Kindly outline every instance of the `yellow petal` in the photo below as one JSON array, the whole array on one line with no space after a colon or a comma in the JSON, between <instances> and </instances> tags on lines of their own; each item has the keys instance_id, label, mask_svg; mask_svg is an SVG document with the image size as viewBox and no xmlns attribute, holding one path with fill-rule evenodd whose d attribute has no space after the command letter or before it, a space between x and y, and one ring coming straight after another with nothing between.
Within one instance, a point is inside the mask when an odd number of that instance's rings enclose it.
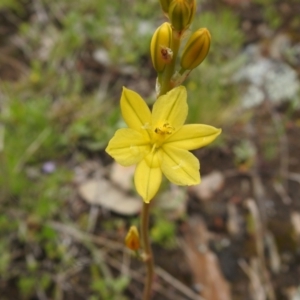
<instances>
[{"instance_id":1,"label":"yellow petal","mask_svg":"<svg viewBox=\"0 0 300 300\"><path fill-rule=\"evenodd\" d=\"M198 124L190 124L183 126L176 132L167 139L164 143L170 146L183 149L189 150L193 150L205 146L209 144L221 133L221 129L216 128L208 125Z\"/></svg>"},{"instance_id":2,"label":"yellow petal","mask_svg":"<svg viewBox=\"0 0 300 300\"><path fill-rule=\"evenodd\" d=\"M121 104L120 102L121 107L122 115L128 127L139 131L143 131L148 132L144 129L150 124L151 118L151 113L145 101L141 97L140 95L133 91L123 87L123 90L121 98Z\"/></svg>"},{"instance_id":3,"label":"yellow petal","mask_svg":"<svg viewBox=\"0 0 300 300\"><path fill-rule=\"evenodd\" d=\"M148 152L150 153L146 155L144 159L148 165L149 166L153 168L159 168L161 165L163 155L163 151L161 149L157 149L155 152L155 155L153 155L153 152Z\"/></svg>"},{"instance_id":4,"label":"yellow petal","mask_svg":"<svg viewBox=\"0 0 300 300\"><path fill-rule=\"evenodd\" d=\"M143 134L133 129L126 128L117 130L115 134L109 143L105 151L110 155L120 164L124 166L129 166L137 163L141 161L151 150L150 146L148 141Z\"/></svg>"},{"instance_id":5,"label":"yellow petal","mask_svg":"<svg viewBox=\"0 0 300 300\"><path fill-rule=\"evenodd\" d=\"M175 88L170 91L165 95L159 97L155 103L153 107L152 116L152 126L155 127L156 125L166 121L176 130L181 127L184 123L186 119L188 111L187 99L187 95L185 87L180 86Z\"/></svg>"},{"instance_id":6,"label":"yellow petal","mask_svg":"<svg viewBox=\"0 0 300 300\"><path fill-rule=\"evenodd\" d=\"M134 177L134 181L136 189L140 196L143 198L144 202L149 203L151 199L155 196L160 186L162 178L162 173L160 168L153 168L149 167L149 166L145 160L142 160L137 166Z\"/></svg>"},{"instance_id":7,"label":"yellow petal","mask_svg":"<svg viewBox=\"0 0 300 300\"><path fill-rule=\"evenodd\" d=\"M184 150L168 146L169 145L163 145L163 149L164 153L162 165L161 166L163 174L167 177L168 180L175 184L180 185L194 185L200 183L200 175L199 171L200 165L198 159L191 153L186 150Z\"/></svg>"}]
</instances>

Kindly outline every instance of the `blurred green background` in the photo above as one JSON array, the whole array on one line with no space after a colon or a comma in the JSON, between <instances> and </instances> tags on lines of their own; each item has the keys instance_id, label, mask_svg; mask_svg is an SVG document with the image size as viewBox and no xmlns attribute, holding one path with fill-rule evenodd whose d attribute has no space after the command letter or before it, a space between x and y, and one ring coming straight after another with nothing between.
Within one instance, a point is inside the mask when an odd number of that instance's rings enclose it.
<instances>
[{"instance_id":1,"label":"blurred green background","mask_svg":"<svg viewBox=\"0 0 300 300\"><path fill-rule=\"evenodd\" d=\"M96 161L105 166L113 161L105 154L104 149L115 130L123 126L118 105L122 86L137 90L151 105L155 98L155 75L149 55L149 43L154 30L165 20L157 0L76 0L0 0L0 210L0 290L4 290L1 299L132 299L123 291L128 287L129 278L118 273L109 271L105 261L95 251L97 246L84 242L73 242L63 238L51 225L55 221L86 230L91 208L86 204L77 204L78 195L74 178L77 168L87 161ZM204 1L199 1L199 8L192 29L207 27L212 34L212 46L208 57L198 69L194 70L185 84L188 90L190 111L188 122L197 122L223 127L226 131L213 147L226 147L231 139L230 127L234 124L246 124L253 112L248 111L237 115L241 90L230 78L241 65L239 56L246 45L258 41L261 37L252 33L242 21L248 20L247 9L250 16L260 10L259 20L273 32L280 31L285 20L278 5L279 1L266 0L240 1ZM119 240L124 234L127 223L137 222L135 218L123 218L119 216L104 216L98 225L106 237ZM172 245L177 230L158 212L156 216L158 226L152 230L153 239L164 248ZM289 29L292 35L299 27L299 17L289 19ZM66 272L76 272L76 268L83 270L83 274L73 277ZM75 297L71 287L75 285L80 286ZM239 158L232 154L233 165ZM244 161L249 159L240 152ZM300 36L292 36L297 40Z\"/></svg>"}]
</instances>

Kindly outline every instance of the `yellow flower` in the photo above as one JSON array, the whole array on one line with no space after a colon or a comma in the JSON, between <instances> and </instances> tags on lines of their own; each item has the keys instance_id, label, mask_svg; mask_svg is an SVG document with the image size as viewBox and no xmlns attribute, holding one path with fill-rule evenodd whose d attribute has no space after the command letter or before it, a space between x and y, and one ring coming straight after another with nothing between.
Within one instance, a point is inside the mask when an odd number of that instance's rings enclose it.
<instances>
[{"instance_id":1,"label":"yellow flower","mask_svg":"<svg viewBox=\"0 0 300 300\"><path fill-rule=\"evenodd\" d=\"M137 251L140 247L140 243L138 230L137 230L136 226L131 226L125 238L125 243L126 247L132 250Z\"/></svg>"},{"instance_id":2,"label":"yellow flower","mask_svg":"<svg viewBox=\"0 0 300 300\"><path fill-rule=\"evenodd\" d=\"M121 98L121 110L124 119L129 128L119 129L109 143L106 150L117 162L124 166L129 166L137 163L134 177L134 181L137 191L147 204L156 194L160 186L163 173L171 183L179 185L194 185L200 183L199 162L197 158L187 150L193 150L204 146L210 143L220 134L221 130L208 125L198 124L194 124L184 125L188 113L187 96L186 90L182 85L172 90L165 95L159 97L153 106L152 113L145 102L138 94L131 90L124 88Z\"/></svg>"}]
</instances>

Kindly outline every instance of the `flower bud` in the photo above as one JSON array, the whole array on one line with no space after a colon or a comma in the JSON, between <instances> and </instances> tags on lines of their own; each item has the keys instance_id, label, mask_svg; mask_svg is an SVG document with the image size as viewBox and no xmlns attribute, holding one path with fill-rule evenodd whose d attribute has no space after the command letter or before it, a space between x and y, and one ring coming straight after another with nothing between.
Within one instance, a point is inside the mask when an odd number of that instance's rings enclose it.
<instances>
[{"instance_id":1,"label":"flower bud","mask_svg":"<svg viewBox=\"0 0 300 300\"><path fill-rule=\"evenodd\" d=\"M138 230L137 230L136 226L131 226L125 238L125 241L126 247L132 250L137 251L140 247L140 243Z\"/></svg>"},{"instance_id":2,"label":"flower bud","mask_svg":"<svg viewBox=\"0 0 300 300\"><path fill-rule=\"evenodd\" d=\"M188 0L191 7L191 11L190 18L188 25L189 27L192 22L194 18L197 6L196 4L196 0Z\"/></svg>"},{"instance_id":3,"label":"flower bud","mask_svg":"<svg viewBox=\"0 0 300 300\"><path fill-rule=\"evenodd\" d=\"M170 21L175 30L180 31L187 29L190 25L193 19L195 13L196 7L196 0L173 0L169 6L169 11L168 13Z\"/></svg>"},{"instance_id":4,"label":"flower bud","mask_svg":"<svg viewBox=\"0 0 300 300\"><path fill-rule=\"evenodd\" d=\"M187 42L184 48L181 59L181 65L182 69L187 70L191 70L195 68L204 60L207 55L209 51L210 46L211 36L209 32L206 28L200 28L200 29L193 33Z\"/></svg>"},{"instance_id":5,"label":"flower bud","mask_svg":"<svg viewBox=\"0 0 300 300\"><path fill-rule=\"evenodd\" d=\"M154 67L157 72L162 72L164 69L166 64L170 63L172 59L173 53L171 49L170 50L172 39L172 30L171 26L168 22L164 22L160 27L159 26L153 35L151 42L150 49L152 62Z\"/></svg>"},{"instance_id":6,"label":"flower bud","mask_svg":"<svg viewBox=\"0 0 300 300\"><path fill-rule=\"evenodd\" d=\"M172 1L173 0L160 0L161 7L163 11L166 15L168 15L169 7Z\"/></svg>"}]
</instances>

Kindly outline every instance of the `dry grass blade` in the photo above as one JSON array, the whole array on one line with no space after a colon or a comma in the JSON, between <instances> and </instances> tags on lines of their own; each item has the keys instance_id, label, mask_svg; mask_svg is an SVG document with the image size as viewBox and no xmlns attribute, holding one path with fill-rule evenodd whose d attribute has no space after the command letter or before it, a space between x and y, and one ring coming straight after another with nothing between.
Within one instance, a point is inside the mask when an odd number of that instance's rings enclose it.
<instances>
[{"instance_id":1,"label":"dry grass blade","mask_svg":"<svg viewBox=\"0 0 300 300\"><path fill-rule=\"evenodd\" d=\"M269 299L271 300L275 300L276 298L275 294L274 289L271 282L269 273L267 268L265 255L264 252L264 230L260 217L259 211L257 206L254 200L253 199L249 199L245 202L253 219L254 225L254 232L256 239L256 245L261 273L261 279L263 283L262 284L265 289Z\"/></svg>"}]
</instances>

